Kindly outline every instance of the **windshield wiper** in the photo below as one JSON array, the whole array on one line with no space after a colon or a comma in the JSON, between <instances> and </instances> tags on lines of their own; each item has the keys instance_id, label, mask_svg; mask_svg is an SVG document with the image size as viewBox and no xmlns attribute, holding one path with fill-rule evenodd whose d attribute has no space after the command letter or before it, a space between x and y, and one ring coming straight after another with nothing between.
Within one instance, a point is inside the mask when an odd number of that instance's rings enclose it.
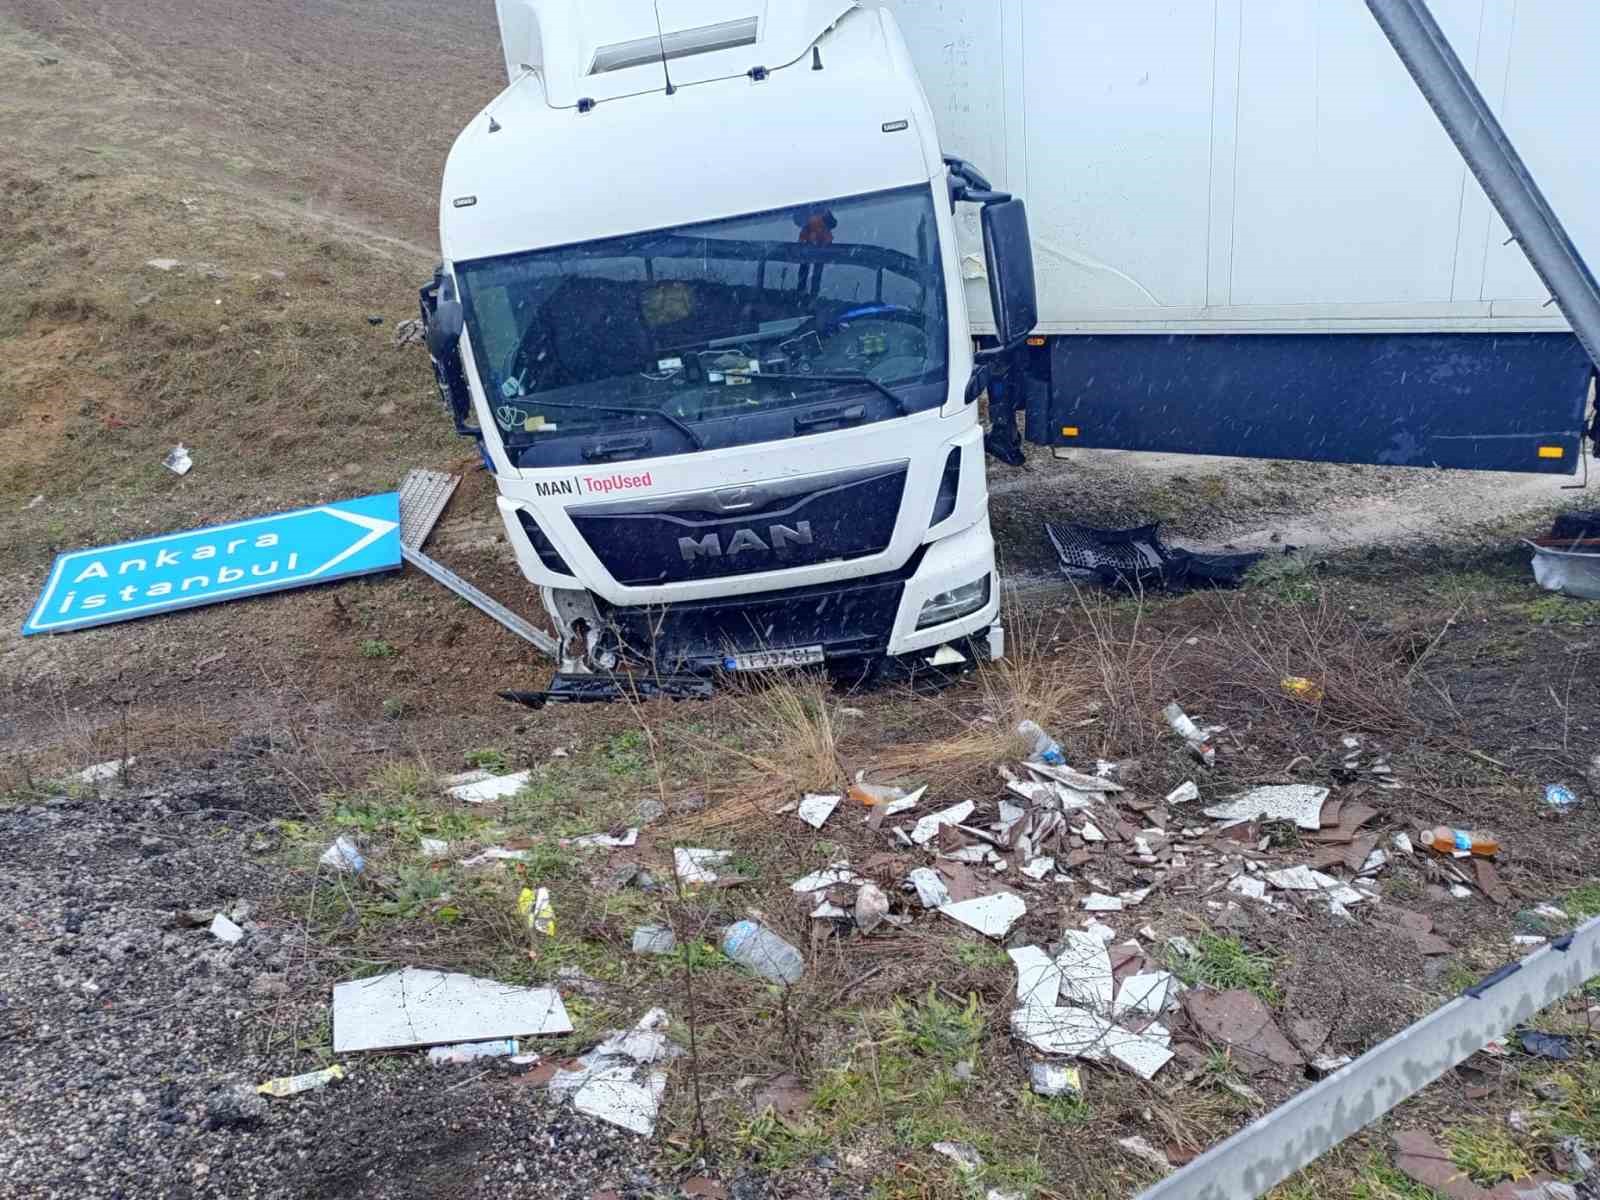
<instances>
[{"instance_id":1,"label":"windshield wiper","mask_svg":"<svg viewBox=\"0 0 1600 1200\"><path fill-rule=\"evenodd\" d=\"M834 373L812 374L728 371L727 375L753 381L766 380L779 381L813 381L825 383L866 383L891 401L901 415L908 415L910 411L899 394L878 380L864 373Z\"/></svg>"},{"instance_id":2,"label":"windshield wiper","mask_svg":"<svg viewBox=\"0 0 1600 1200\"><path fill-rule=\"evenodd\" d=\"M552 407L573 410L637 415L657 418L668 423L685 435L698 451L706 448L703 441L690 425L662 408L647 409L624 406L552 401L537 398L533 403L539 407Z\"/></svg>"}]
</instances>

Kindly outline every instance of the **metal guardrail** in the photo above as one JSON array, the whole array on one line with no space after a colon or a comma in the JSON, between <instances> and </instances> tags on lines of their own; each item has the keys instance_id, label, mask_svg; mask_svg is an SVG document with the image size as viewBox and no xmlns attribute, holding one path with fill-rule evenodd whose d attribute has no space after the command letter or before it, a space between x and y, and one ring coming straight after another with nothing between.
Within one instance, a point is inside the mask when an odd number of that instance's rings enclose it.
<instances>
[{"instance_id":1,"label":"metal guardrail","mask_svg":"<svg viewBox=\"0 0 1600 1200\"><path fill-rule=\"evenodd\" d=\"M1600 975L1600 920L1599 916L1525 958L1499 970L1452 1001L1392 1037L1141 1193L1137 1200L1245 1200L1262 1195L1520 1023Z\"/></svg>"}]
</instances>

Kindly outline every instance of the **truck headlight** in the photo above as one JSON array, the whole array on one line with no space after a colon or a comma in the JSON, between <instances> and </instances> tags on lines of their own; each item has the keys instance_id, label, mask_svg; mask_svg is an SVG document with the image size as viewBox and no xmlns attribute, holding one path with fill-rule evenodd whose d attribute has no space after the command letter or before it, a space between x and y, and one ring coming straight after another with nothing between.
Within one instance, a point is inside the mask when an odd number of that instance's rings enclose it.
<instances>
[{"instance_id":1,"label":"truck headlight","mask_svg":"<svg viewBox=\"0 0 1600 1200\"><path fill-rule=\"evenodd\" d=\"M925 602L918 620L917 628L921 629L961 617L980 610L988 604L990 597L991 577L987 574L977 580L934 595Z\"/></svg>"}]
</instances>

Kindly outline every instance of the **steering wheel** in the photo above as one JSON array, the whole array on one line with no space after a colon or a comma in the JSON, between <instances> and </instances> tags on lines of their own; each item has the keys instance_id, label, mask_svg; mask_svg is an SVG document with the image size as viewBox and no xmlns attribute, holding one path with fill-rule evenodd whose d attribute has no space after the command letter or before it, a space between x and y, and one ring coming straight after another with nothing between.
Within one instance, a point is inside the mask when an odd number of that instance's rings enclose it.
<instances>
[{"instance_id":1,"label":"steering wheel","mask_svg":"<svg viewBox=\"0 0 1600 1200\"><path fill-rule=\"evenodd\" d=\"M854 307L846 310L819 327L823 333L831 332L847 324L852 321L870 317L874 319L917 323L915 313L907 306L889 303L871 303Z\"/></svg>"}]
</instances>

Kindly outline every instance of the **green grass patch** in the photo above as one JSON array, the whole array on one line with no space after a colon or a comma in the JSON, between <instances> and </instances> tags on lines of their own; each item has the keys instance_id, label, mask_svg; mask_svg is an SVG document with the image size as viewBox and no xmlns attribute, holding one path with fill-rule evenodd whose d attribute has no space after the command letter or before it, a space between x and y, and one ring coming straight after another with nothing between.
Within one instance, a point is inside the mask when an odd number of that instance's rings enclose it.
<instances>
[{"instance_id":1,"label":"green grass patch","mask_svg":"<svg viewBox=\"0 0 1600 1200\"><path fill-rule=\"evenodd\" d=\"M413 843L423 835L452 841L475 839L491 824L487 818L475 813L421 801L390 800L363 795L339 799L335 803L331 818L332 824L340 830L355 831L370 837L382 836Z\"/></svg>"},{"instance_id":2,"label":"green grass patch","mask_svg":"<svg viewBox=\"0 0 1600 1200\"><path fill-rule=\"evenodd\" d=\"M1589 883L1574 889L1567 893L1560 906L1573 918L1583 920L1600 914L1600 883Z\"/></svg>"},{"instance_id":3,"label":"green grass patch","mask_svg":"<svg viewBox=\"0 0 1600 1200\"><path fill-rule=\"evenodd\" d=\"M1263 952L1248 950L1239 939L1206 933L1197 940L1198 957L1190 957L1171 951L1168 956L1168 966L1185 984L1192 985L1203 984L1220 990L1245 989L1255 994L1265 1003L1275 1006L1281 1001L1281 992L1274 979L1276 963L1273 957Z\"/></svg>"},{"instance_id":4,"label":"green grass patch","mask_svg":"<svg viewBox=\"0 0 1600 1200\"><path fill-rule=\"evenodd\" d=\"M1534 1165L1532 1159L1505 1127L1485 1121L1446 1129L1442 1139L1450 1151L1453 1163L1468 1174L1473 1181L1481 1185L1490 1186L1506 1180L1515 1181L1532 1176Z\"/></svg>"},{"instance_id":5,"label":"green grass patch","mask_svg":"<svg viewBox=\"0 0 1600 1200\"><path fill-rule=\"evenodd\" d=\"M463 753L463 761L469 769L488 771L492 774L503 774L509 772L510 760L506 752L499 748L490 747L468 750Z\"/></svg>"},{"instance_id":6,"label":"green grass patch","mask_svg":"<svg viewBox=\"0 0 1600 1200\"><path fill-rule=\"evenodd\" d=\"M385 659L395 657L398 652L392 644L382 639L363 639L359 645L360 656L366 659Z\"/></svg>"},{"instance_id":7,"label":"green grass patch","mask_svg":"<svg viewBox=\"0 0 1600 1200\"><path fill-rule=\"evenodd\" d=\"M886 1016L887 1029L881 1041L887 1046L904 1048L920 1055L952 1063L971 1058L983 1035L983 1018L976 995L970 995L963 1006L939 997L931 986L922 1000L914 1002L896 997Z\"/></svg>"},{"instance_id":8,"label":"green grass patch","mask_svg":"<svg viewBox=\"0 0 1600 1200\"><path fill-rule=\"evenodd\" d=\"M1411 1179L1380 1156L1374 1155L1358 1172L1350 1191L1351 1200L1445 1200L1439 1193ZM1318 1195L1328 1195L1325 1190Z\"/></svg>"},{"instance_id":9,"label":"green grass patch","mask_svg":"<svg viewBox=\"0 0 1600 1200\"><path fill-rule=\"evenodd\" d=\"M642 730L629 729L610 737L603 748L601 757L607 772L614 777L627 778L643 774L650 764L648 739Z\"/></svg>"}]
</instances>

